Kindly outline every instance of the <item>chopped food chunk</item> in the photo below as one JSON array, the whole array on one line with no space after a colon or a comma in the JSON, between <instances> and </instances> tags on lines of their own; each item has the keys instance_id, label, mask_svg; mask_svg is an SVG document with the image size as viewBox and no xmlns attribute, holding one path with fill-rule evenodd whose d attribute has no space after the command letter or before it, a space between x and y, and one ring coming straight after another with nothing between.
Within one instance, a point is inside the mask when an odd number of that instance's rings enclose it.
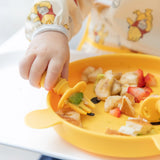
<instances>
[{"instance_id":1,"label":"chopped food chunk","mask_svg":"<svg viewBox=\"0 0 160 160\"><path fill-rule=\"evenodd\" d=\"M121 111L118 107L110 110L110 114L118 118L121 116Z\"/></svg>"},{"instance_id":2,"label":"chopped food chunk","mask_svg":"<svg viewBox=\"0 0 160 160\"><path fill-rule=\"evenodd\" d=\"M110 110L118 107L119 103L121 103L122 99L122 96L109 96L105 101L104 107L105 111L105 112L109 112Z\"/></svg>"},{"instance_id":3,"label":"chopped food chunk","mask_svg":"<svg viewBox=\"0 0 160 160\"><path fill-rule=\"evenodd\" d=\"M118 80L114 79L113 86L112 85L111 95L119 95L121 91L121 84Z\"/></svg>"},{"instance_id":4,"label":"chopped food chunk","mask_svg":"<svg viewBox=\"0 0 160 160\"><path fill-rule=\"evenodd\" d=\"M128 89L127 93L128 93L134 96L135 98L135 102L139 103L142 99L143 100L151 94L152 90L151 88L147 87L142 88L138 87L128 87Z\"/></svg>"},{"instance_id":5,"label":"chopped food chunk","mask_svg":"<svg viewBox=\"0 0 160 160\"><path fill-rule=\"evenodd\" d=\"M81 80L85 81L86 83L93 82L93 84L96 80L98 74L102 74L103 73L103 69L101 67L97 68L97 69L91 66L87 67L83 72L81 78Z\"/></svg>"},{"instance_id":6,"label":"chopped food chunk","mask_svg":"<svg viewBox=\"0 0 160 160\"><path fill-rule=\"evenodd\" d=\"M129 84L124 84L121 86L121 90L120 95L122 96L126 94L128 90Z\"/></svg>"},{"instance_id":7,"label":"chopped food chunk","mask_svg":"<svg viewBox=\"0 0 160 160\"><path fill-rule=\"evenodd\" d=\"M136 72L138 75L138 85L136 86L140 87L144 87L145 85L145 81L143 71L140 69L139 68Z\"/></svg>"},{"instance_id":8,"label":"chopped food chunk","mask_svg":"<svg viewBox=\"0 0 160 160\"><path fill-rule=\"evenodd\" d=\"M127 72L125 73L121 76L120 81L122 84L134 85L137 86L138 82L138 76L137 72Z\"/></svg>"},{"instance_id":9,"label":"chopped food chunk","mask_svg":"<svg viewBox=\"0 0 160 160\"><path fill-rule=\"evenodd\" d=\"M126 121L126 125L125 126L121 126L119 130L117 130L121 133L133 136L144 135L150 132L152 128L152 126L147 120L140 118L130 118Z\"/></svg>"},{"instance_id":10,"label":"chopped food chunk","mask_svg":"<svg viewBox=\"0 0 160 160\"><path fill-rule=\"evenodd\" d=\"M98 98L104 100L109 96L111 95L111 91L113 82L114 81L113 76L112 78L108 79L110 78L105 78L100 80L95 87L95 93Z\"/></svg>"},{"instance_id":11,"label":"chopped food chunk","mask_svg":"<svg viewBox=\"0 0 160 160\"><path fill-rule=\"evenodd\" d=\"M155 77L153 76L155 75L153 75L149 73L144 77L147 88L148 87L156 86L157 85L157 81Z\"/></svg>"},{"instance_id":12,"label":"chopped food chunk","mask_svg":"<svg viewBox=\"0 0 160 160\"><path fill-rule=\"evenodd\" d=\"M113 135L118 135L125 136L129 136L129 135L122 133L119 132L119 131L109 128L107 128L105 132L106 134Z\"/></svg>"},{"instance_id":13,"label":"chopped food chunk","mask_svg":"<svg viewBox=\"0 0 160 160\"><path fill-rule=\"evenodd\" d=\"M126 115L133 117L135 116L135 110L131 101L127 96L123 96L122 101L122 105L120 107L121 112Z\"/></svg>"},{"instance_id":14,"label":"chopped food chunk","mask_svg":"<svg viewBox=\"0 0 160 160\"><path fill-rule=\"evenodd\" d=\"M67 121L71 123L80 127L82 127L81 119L80 114L80 113L73 111L69 111L67 112L57 112L58 115Z\"/></svg>"}]
</instances>

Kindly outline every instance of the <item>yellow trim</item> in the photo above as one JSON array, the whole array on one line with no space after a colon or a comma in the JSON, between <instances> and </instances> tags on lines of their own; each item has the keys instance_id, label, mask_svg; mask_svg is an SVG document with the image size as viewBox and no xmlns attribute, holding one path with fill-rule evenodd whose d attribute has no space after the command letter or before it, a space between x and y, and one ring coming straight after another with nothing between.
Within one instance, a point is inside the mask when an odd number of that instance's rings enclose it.
<instances>
[{"instance_id":1,"label":"yellow trim","mask_svg":"<svg viewBox=\"0 0 160 160\"><path fill-rule=\"evenodd\" d=\"M85 32L83 37L80 43L77 48L77 50L81 50L83 45L85 42L88 35L89 27L89 26L91 19L91 14L90 16L89 14L88 19Z\"/></svg>"},{"instance_id":2,"label":"yellow trim","mask_svg":"<svg viewBox=\"0 0 160 160\"><path fill-rule=\"evenodd\" d=\"M128 53L132 52L127 48L123 47L118 48L116 47L112 47L100 44L95 43L91 38L90 39L88 35L89 33L89 27L91 20L91 14L90 16L89 14L88 19L85 32L83 37L82 38L82 39L79 44L77 48L78 51L79 49L79 52L82 48L82 47L84 44L86 42L90 44L94 47L101 50L105 51L114 52L122 53L123 52L130 52Z\"/></svg>"},{"instance_id":3,"label":"yellow trim","mask_svg":"<svg viewBox=\"0 0 160 160\"><path fill-rule=\"evenodd\" d=\"M124 52L131 52L128 48L122 47L117 48L119 47L112 47L100 44L95 43L91 38L87 37L86 38L86 42L87 42L96 48L104 51L115 52L121 53Z\"/></svg>"}]
</instances>

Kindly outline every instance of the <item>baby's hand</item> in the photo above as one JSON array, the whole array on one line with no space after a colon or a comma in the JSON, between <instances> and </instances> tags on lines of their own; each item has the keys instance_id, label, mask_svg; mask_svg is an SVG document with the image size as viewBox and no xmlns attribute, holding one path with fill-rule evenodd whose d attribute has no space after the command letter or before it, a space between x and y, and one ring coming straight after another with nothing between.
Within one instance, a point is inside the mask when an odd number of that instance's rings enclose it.
<instances>
[{"instance_id":1,"label":"baby's hand","mask_svg":"<svg viewBox=\"0 0 160 160\"><path fill-rule=\"evenodd\" d=\"M46 32L45 32L38 35L32 40L28 49L26 55L21 62L19 67L20 73L20 74L24 79L28 79L31 84L32 85L39 88L40 86L40 81L42 76L45 71L47 72L44 85L45 89L49 90L53 88L56 83L59 76L63 76L62 77L67 79L68 75L69 54L69 50L68 41L67 37L62 33L58 32L50 31Z\"/></svg>"}]
</instances>

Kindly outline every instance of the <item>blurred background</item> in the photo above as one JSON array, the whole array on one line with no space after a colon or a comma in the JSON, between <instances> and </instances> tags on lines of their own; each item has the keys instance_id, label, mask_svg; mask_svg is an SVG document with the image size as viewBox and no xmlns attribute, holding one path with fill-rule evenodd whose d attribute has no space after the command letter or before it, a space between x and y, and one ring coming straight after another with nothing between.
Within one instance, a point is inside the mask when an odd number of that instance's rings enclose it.
<instances>
[{"instance_id":1,"label":"blurred background","mask_svg":"<svg viewBox=\"0 0 160 160\"><path fill-rule=\"evenodd\" d=\"M25 20L28 13L32 5L33 1L34 0L0 0L0 46L7 40L11 37L19 30L23 27L24 27ZM0 160L38 160L40 155L39 153L32 152L17 148L15 148L8 146L0 144Z\"/></svg>"},{"instance_id":2,"label":"blurred background","mask_svg":"<svg viewBox=\"0 0 160 160\"><path fill-rule=\"evenodd\" d=\"M24 26L25 20L25 19L27 15L28 14L33 2L33 0L0 0L0 45L15 33L21 28Z\"/></svg>"},{"instance_id":3,"label":"blurred background","mask_svg":"<svg viewBox=\"0 0 160 160\"><path fill-rule=\"evenodd\" d=\"M0 0L0 45L7 40L23 27L24 27L26 18L30 10L33 5L34 0ZM79 40L82 36L84 31L85 23L86 25L86 19L79 33L74 37L72 39L69 44L71 49L76 49L77 45L79 44Z\"/></svg>"}]
</instances>

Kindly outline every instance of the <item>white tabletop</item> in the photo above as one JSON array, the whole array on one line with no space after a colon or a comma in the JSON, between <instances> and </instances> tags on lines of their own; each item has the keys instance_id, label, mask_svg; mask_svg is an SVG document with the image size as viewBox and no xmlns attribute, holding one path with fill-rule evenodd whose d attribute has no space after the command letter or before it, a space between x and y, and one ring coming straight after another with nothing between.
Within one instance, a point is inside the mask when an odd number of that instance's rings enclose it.
<instances>
[{"instance_id":1,"label":"white tabletop","mask_svg":"<svg viewBox=\"0 0 160 160\"><path fill-rule=\"evenodd\" d=\"M64 159L75 160L124 160L124 158L113 158L109 157L99 156L83 151L80 149L73 146L64 140L55 132L54 128L43 129L39 130L30 128L25 125L24 120L25 115L30 111L39 109L46 108L46 96L47 92L43 89L37 89L30 86L28 82L24 80L19 76L18 67L19 60L21 59L28 45L28 41L24 38L24 28L18 32L6 42L0 46L0 76L1 74L0 83L0 98L1 96L0 105L0 144L8 145L38 152L51 156ZM159 160L160 156L153 156L155 157L140 158L142 160ZM72 60L78 59L80 54L76 53L72 53ZM132 158L126 160L139 160L139 158ZM91 55L83 55L84 57Z\"/></svg>"}]
</instances>

